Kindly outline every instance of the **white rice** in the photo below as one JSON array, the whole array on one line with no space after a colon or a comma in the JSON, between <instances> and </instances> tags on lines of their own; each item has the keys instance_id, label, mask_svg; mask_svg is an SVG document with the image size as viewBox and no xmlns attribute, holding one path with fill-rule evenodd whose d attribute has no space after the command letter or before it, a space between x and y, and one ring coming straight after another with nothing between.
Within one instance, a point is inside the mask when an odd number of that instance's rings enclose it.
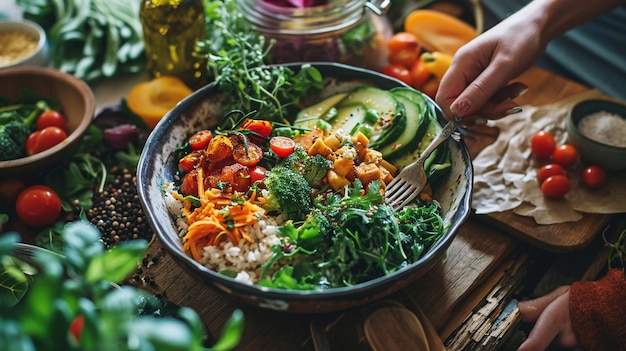
<instances>
[{"instance_id":1,"label":"white rice","mask_svg":"<svg viewBox=\"0 0 626 351\"><path fill-rule=\"evenodd\" d=\"M285 221L280 217L268 217L255 224L247 227L246 232L254 242L250 243L243 239L236 245L227 240L223 240L216 246L208 246L203 249L200 263L208 268L217 272L224 270L230 270L237 273L235 279L246 284L256 284L262 277L262 265L273 257L272 246L280 243L280 237L278 233L278 226ZM178 235L181 239L186 234L188 226L182 212L183 204L172 196L170 192L174 190L170 187L166 187L164 194L167 208L175 219L175 223L178 229Z\"/></svg>"},{"instance_id":2,"label":"white rice","mask_svg":"<svg viewBox=\"0 0 626 351\"><path fill-rule=\"evenodd\" d=\"M224 270L231 270L237 272L236 280L250 284L256 283L261 279L263 270L261 266L273 257L272 246L280 243L280 238L278 232L277 219L272 217L268 218L248 227L246 231L254 242L250 243L244 239L240 240L237 246L227 240L223 240L216 246L205 246L201 260L201 263L208 268L218 272Z\"/></svg>"}]
</instances>

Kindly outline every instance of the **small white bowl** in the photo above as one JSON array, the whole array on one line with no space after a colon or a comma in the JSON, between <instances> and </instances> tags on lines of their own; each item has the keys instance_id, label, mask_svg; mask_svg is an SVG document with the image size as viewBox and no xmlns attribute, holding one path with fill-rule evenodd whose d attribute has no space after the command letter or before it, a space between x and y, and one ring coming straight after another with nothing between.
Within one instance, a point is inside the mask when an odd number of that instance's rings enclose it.
<instances>
[{"instance_id":1,"label":"small white bowl","mask_svg":"<svg viewBox=\"0 0 626 351\"><path fill-rule=\"evenodd\" d=\"M0 20L0 69L21 66L48 66L48 50L47 37L45 32L41 26L34 22L29 20L24 19L22 20ZM29 53L6 62L2 57L5 53L6 47L2 42L2 36L11 35L8 33L23 33L32 37L36 42L36 44Z\"/></svg>"}]
</instances>

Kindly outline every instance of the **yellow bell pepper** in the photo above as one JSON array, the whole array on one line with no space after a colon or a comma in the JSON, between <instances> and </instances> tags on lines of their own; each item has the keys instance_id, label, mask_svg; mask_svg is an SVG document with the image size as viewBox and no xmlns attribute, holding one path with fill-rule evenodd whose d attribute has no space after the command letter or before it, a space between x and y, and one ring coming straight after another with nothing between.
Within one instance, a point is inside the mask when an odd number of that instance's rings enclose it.
<instances>
[{"instance_id":1,"label":"yellow bell pepper","mask_svg":"<svg viewBox=\"0 0 626 351\"><path fill-rule=\"evenodd\" d=\"M450 66L452 61L452 55L447 54L440 52L434 51L436 52L425 52L419 57L424 63L424 69L440 80L446 72Z\"/></svg>"}]
</instances>

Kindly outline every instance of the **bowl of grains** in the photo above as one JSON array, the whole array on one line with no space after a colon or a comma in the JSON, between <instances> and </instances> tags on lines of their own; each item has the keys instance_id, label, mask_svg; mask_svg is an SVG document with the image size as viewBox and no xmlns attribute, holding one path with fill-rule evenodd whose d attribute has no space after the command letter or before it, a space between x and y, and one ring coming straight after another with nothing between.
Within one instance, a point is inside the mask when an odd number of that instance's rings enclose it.
<instances>
[{"instance_id":1,"label":"bowl of grains","mask_svg":"<svg viewBox=\"0 0 626 351\"><path fill-rule=\"evenodd\" d=\"M229 104L231 94L224 94L215 82L200 88L167 113L148 137L138 164L137 189L145 213L161 244L179 265L201 282L245 303L264 308L295 313L318 313L342 310L378 300L407 286L443 262L456 232L469 214L472 183L472 168L468 151L460 135L447 139L428 160L429 185L412 203L395 211L384 202L384 187L401 168L411 163L441 129L445 121L440 108L424 94L380 73L336 63L294 64L272 66L303 76L319 77L318 88L307 92L291 107L298 110L283 115L292 120L275 119L269 111L255 115L238 101Z\"/></svg>"},{"instance_id":2,"label":"bowl of grains","mask_svg":"<svg viewBox=\"0 0 626 351\"><path fill-rule=\"evenodd\" d=\"M0 69L2 69L19 66L47 66L48 62L48 49L46 35L42 27L32 21L24 19L25 20L0 20Z\"/></svg>"},{"instance_id":3,"label":"bowl of grains","mask_svg":"<svg viewBox=\"0 0 626 351\"><path fill-rule=\"evenodd\" d=\"M617 170L626 169L626 104L614 100L593 99L579 102L574 105L568 114L567 127L569 142L577 148L581 157L586 163L599 165L608 170Z\"/></svg>"}]
</instances>

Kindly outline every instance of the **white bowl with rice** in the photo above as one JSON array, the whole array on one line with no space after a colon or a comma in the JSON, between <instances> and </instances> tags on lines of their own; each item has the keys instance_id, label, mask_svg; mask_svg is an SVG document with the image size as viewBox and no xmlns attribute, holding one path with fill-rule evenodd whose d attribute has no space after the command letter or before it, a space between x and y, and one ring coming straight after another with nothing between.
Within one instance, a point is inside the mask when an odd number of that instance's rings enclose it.
<instances>
[{"instance_id":1,"label":"white bowl with rice","mask_svg":"<svg viewBox=\"0 0 626 351\"><path fill-rule=\"evenodd\" d=\"M47 37L43 28L33 21L24 19L22 20L0 20L0 69L21 66L48 66L48 52Z\"/></svg>"},{"instance_id":2,"label":"white bowl with rice","mask_svg":"<svg viewBox=\"0 0 626 351\"><path fill-rule=\"evenodd\" d=\"M569 142L577 148L584 162L601 166L608 170L619 170L626 169L626 104L610 100L595 99L582 101L574 105L568 114L567 127Z\"/></svg>"}]
</instances>

